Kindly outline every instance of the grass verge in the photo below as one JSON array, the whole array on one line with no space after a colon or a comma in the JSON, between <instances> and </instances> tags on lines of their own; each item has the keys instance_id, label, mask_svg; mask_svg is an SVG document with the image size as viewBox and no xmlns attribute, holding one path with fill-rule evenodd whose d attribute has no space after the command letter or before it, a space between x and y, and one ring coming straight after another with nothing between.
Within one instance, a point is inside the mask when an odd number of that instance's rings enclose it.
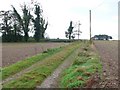
<instances>
[{"instance_id":1,"label":"grass verge","mask_svg":"<svg viewBox=\"0 0 120 90\"><path fill-rule=\"evenodd\" d=\"M73 64L63 72L60 82L60 87L65 88L76 88L81 87L81 88L85 87L92 75L94 75L97 71L97 73L101 73L102 69L102 65L101 65L99 56L92 50L88 44L86 45L84 45L83 49L80 51L77 58Z\"/></svg>"},{"instance_id":2,"label":"grass verge","mask_svg":"<svg viewBox=\"0 0 120 90\"><path fill-rule=\"evenodd\" d=\"M4 84L3 85L3 89L8 88L35 88L36 86L41 84L45 78L53 72L58 66L58 65L62 63L65 59L66 58L75 50L81 45L77 43L73 43L73 44L67 46L61 51L55 54L50 57L49 57L42 61L42 63L41 63L35 68L29 72L26 73L22 76L15 80L13 80Z\"/></svg>"},{"instance_id":3,"label":"grass verge","mask_svg":"<svg viewBox=\"0 0 120 90\"><path fill-rule=\"evenodd\" d=\"M61 48L47 49L49 50L45 51L44 52L31 57L27 58L24 60L18 62L9 66L3 68L2 71L2 78L3 80L10 76L15 74L19 72L24 69L29 67L33 64L46 58L47 57L52 55L62 50L64 48L59 47Z\"/></svg>"}]
</instances>

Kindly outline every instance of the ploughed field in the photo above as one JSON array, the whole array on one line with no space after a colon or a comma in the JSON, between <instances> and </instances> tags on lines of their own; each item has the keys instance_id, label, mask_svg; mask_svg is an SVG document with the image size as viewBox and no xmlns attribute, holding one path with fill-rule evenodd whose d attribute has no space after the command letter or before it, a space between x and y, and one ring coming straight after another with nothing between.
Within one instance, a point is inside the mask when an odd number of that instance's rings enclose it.
<instances>
[{"instance_id":1,"label":"ploughed field","mask_svg":"<svg viewBox=\"0 0 120 90\"><path fill-rule=\"evenodd\" d=\"M34 56L16 63L2 68L2 80L3 90L7 88L29 88L32 90L36 88L42 88L46 87L53 88L63 87L66 88L81 87L85 87L90 88L96 81L94 76L99 75L101 72L102 68L98 54L96 53L93 45L90 45L88 41L83 42L79 41L81 42L75 42L71 43L68 45L64 44L65 46L58 48L50 49L42 52L37 55Z\"/></svg>"},{"instance_id":2,"label":"ploughed field","mask_svg":"<svg viewBox=\"0 0 120 90\"><path fill-rule=\"evenodd\" d=\"M3 43L2 46L2 67L4 67L12 64L17 62L21 60L23 60L28 57L31 57L32 56L40 53L47 50L48 49L56 48L61 46L68 45L68 43Z\"/></svg>"},{"instance_id":3,"label":"ploughed field","mask_svg":"<svg viewBox=\"0 0 120 90\"><path fill-rule=\"evenodd\" d=\"M48 87L51 88L61 87L66 88L86 87L87 88L118 88L118 42L116 41L94 41L94 44L91 44L87 41L83 42L75 42L68 44L70 43L30 43L24 44L26 43L10 44L3 44L3 58L8 58L3 60L4 67L2 69L2 76L3 82L2 80L3 89L8 88L31 88L31 89ZM22 58L17 58L18 55L23 55ZM10 59L11 57L12 55L12 59ZM16 59L13 58L17 57ZM49 49L52 48L54 49Z\"/></svg>"},{"instance_id":4,"label":"ploughed field","mask_svg":"<svg viewBox=\"0 0 120 90\"><path fill-rule=\"evenodd\" d=\"M103 78L99 85L96 87L111 88L117 88L118 86L118 49L119 49L118 46L118 41L94 41L94 43L99 53L101 58L101 62L103 66Z\"/></svg>"}]
</instances>

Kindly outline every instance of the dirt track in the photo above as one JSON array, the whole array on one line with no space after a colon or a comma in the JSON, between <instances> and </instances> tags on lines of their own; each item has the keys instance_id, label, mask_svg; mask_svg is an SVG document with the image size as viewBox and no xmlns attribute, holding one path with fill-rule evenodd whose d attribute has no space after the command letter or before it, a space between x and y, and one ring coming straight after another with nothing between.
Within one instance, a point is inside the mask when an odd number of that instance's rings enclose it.
<instances>
[{"instance_id":1,"label":"dirt track","mask_svg":"<svg viewBox=\"0 0 120 90\"><path fill-rule=\"evenodd\" d=\"M94 43L97 49L99 54L100 54L101 60L101 62L103 66L103 71L102 78L101 82L97 85L95 86L98 88L118 88L118 42L116 41L94 41Z\"/></svg>"},{"instance_id":2,"label":"dirt track","mask_svg":"<svg viewBox=\"0 0 120 90\"><path fill-rule=\"evenodd\" d=\"M58 69L57 67L54 72L44 80L45 81L41 84L42 85L35 87L39 90L39 88L60 88L59 84L59 80L63 71L64 71L64 69L68 68L71 64L72 66L72 64L76 59L75 58L78 54L80 50L80 48L79 48L73 52L70 56L66 58L64 62L59 66L58 65Z\"/></svg>"},{"instance_id":3,"label":"dirt track","mask_svg":"<svg viewBox=\"0 0 120 90\"><path fill-rule=\"evenodd\" d=\"M30 57L37 54L42 52L48 49L49 48L53 48L62 46L67 44L69 43L3 43L2 46L2 67L10 65L24 59L28 57Z\"/></svg>"}]
</instances>

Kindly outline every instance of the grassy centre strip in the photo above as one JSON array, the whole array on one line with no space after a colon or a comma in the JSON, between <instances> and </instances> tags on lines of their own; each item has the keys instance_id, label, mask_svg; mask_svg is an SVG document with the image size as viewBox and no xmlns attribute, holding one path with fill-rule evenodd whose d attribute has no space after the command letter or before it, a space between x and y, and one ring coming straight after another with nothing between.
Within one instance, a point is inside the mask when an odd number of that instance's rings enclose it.
<instances>
[{"instance_id":1,"label":"grassy centre strip","mask_svg":"<svg viewBox=\"0 0 120 90\"><path fill-rule=\"evenodd\" d=\"M64 71L60 80L60 87L65 88L78 88L82 87L80 88L86 87L88 83L90 80L90 79L96 72L100 74L102 70L102 65L101 65L99 56L95 53L93 49L91 49L89 44L85 45L87 44L85 44L81 51L79 53L77 58L73 64L71 65L73 66L71 66Z\"/></svg>"},{"instance_id":2,"label":"grassy centre strip","mask_svg":"<svg viewBox=\"0 0 120 90\"><path fill-rule=\"evenodd\" d=\"M55 54L50 57L47 58L42 61L42 63L41 63L34 68L29 72L26 73L20 77L14 80L8 82L4 84L3 83L3 88L34 88L42 83L44 79L54 71L58 66L60 64L75 50L79 47L80 47L80 45L77 41L76 43L71 44L65 47L64 48L63 50Z\"/></svg>"},{"instance_id":3,"label":"grassy centre strip","mask_svg":"<svg viewBox=\"0 0 120 90\"><path fill-rule=\"evenodd\" d=\"M35 63L36 63L46 58L47 57L52 55L62 50L64 48L62 47L59 48L49 49L46 51L44 51L44 52L31 57L27 58L24 60L18 62L9 66L3 68L2 71L2 78L3 80L9 77L10 76L11 76L19 72L24 69L29 67Z\"/></svg>"}]
</instances>

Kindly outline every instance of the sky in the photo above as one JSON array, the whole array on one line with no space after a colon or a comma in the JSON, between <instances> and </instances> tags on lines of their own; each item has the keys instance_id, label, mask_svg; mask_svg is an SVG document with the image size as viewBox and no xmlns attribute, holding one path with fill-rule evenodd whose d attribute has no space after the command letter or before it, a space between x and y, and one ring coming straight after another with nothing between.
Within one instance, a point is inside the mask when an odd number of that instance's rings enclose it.
<instances>
[{"instance_id":1,"label":"sky","mask_svg":"<svg viewBox=\"0 0 120 90\"><path fill-rule=\"evenodd\" d=\"M118 10L118 38L120 41L120 2L119 0L118 7L119 7Z\"/></svg>"},{"instance_id":2,"label":"sky","mask_svg":"<svg viewBox=\"0 0 120 90\"><path fill-rule=\"evenodd\" d=\"M92 36L100 34L105 34L109 35L113 37L113 39L118 39L118 1L120 0L37 0L41 5L43 10L43 14L46 19L49 23L48 27L46 31L47 35L51 38L58 38L62 39L66 38L65 35L65 30L66 32L70 24L70 21L73 21L74 30L77 30L78 28L78 23L81 22L80 29L82 32L80 36L80 39L89 39L89 10L91 10L91 24ZM15 6L17 10L21 11L20 5L24 3L29 4L31 4L31 1L37 1L35 0L1 0L0 3L0 10L12 10L11 5ZM76 37L77 39L77 36Z\"/></svg>"}]
</instances>

